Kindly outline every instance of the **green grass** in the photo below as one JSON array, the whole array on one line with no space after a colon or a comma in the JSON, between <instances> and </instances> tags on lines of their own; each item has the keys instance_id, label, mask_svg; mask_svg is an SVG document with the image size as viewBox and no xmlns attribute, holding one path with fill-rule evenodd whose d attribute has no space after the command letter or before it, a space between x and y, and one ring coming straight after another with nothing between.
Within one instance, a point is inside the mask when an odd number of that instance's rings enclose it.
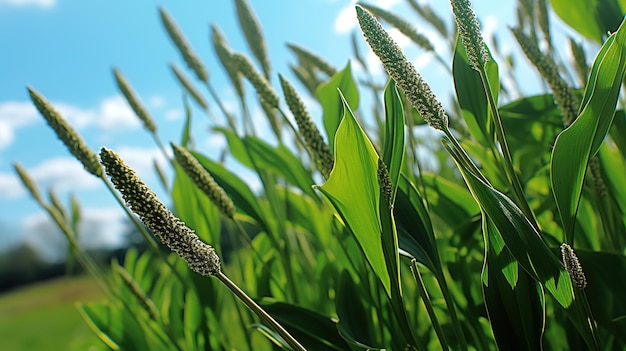
<instances>
[{"instance_id":1,"label":"green grass","mask_svg":"<svg viewBox=\"0 0 626 351\"><path fill-rule=\"evenodd\" d=\"M100 350L104 349L99 341L84 322L75 305L78 302L100 301L104 296L93 277L84 276L82 277L60 278L31 285L0 295L0 349L5 351L18 350Z\"/></svg>"}]
</instances>

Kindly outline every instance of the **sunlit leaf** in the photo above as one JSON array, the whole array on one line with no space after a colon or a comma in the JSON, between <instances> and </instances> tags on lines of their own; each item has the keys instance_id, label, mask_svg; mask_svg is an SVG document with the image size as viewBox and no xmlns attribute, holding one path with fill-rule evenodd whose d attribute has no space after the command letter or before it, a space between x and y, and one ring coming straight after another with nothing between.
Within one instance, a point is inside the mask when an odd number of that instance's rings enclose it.
<instances>
[{"instance_id":1,"label":"sunlit leaf","mask_svg":"<svg viewBox=\"0 0 626 351\"><path fill-rule=\"evenodd\" d=\"M589 159L596 153L608 131L615 113L615 109L626 67L626 51L624 47L626 43L626 25L622 25L617 33L613 34L606 42L594 63L590 79L587 84L580 114L574 122L558 136L552 153L551 170L551 179L553 191L566 234L567 243L573 243L575 219L578 205L582 192L582 187L586 169Z\"/></svg>"},{"instance_id":2,"label":"sunlit leaf","mask_svg":"<svg viewBox=\"0 0 626 351\"><path fill-rule=\"evenodd\" d=\"M379 216L380 192L377 175L378 157L375 149L354 117L346 101L342 120L339 126L335 140L335 162L329 178L326 183L321 186L317 187L333 205L338 214L357 239L368 261L385 288L390 295L390 278L386 267L381 238L382 227Z\"/></svg>"}]
</instances>

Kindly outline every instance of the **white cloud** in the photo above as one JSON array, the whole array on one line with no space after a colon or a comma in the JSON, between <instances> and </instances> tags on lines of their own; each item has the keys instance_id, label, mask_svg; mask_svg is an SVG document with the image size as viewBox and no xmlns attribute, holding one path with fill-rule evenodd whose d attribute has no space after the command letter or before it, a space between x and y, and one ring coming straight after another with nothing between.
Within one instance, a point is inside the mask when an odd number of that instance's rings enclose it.
<instances>
[{"instance_id":1,"label":"white cloud","mask_svg":"<svg viewBox=\"0 0 626 351\"><path fill-rule=\"evenodd\" d=\"M124 161L131 168L142 178L154 175L154 161L156 160L163 169L168 168L168 162L160 149L153 147L140 147L122 146L114 150ZM169 148L167 153L170 153Z\"/></svg>"},{"instance_id":2,"label":"white cloud","mask_svg":"<svg viewBox=\"0 0 626 351\"><path fill-rule=\"evenodd\" d=\"M46 160L35 167L28 171L38 185L42 188L52 187L56 190L63 191L67 190L92 189L97 187L100 183L99 179L84 170L83 165L75 159L70 157L58 157Z\"/></svg>"},{"instance_id":3,"label":"white cloud","mask_svg":"<svg viewBox=\"0 0 626 351\"><path fill-rule=\"evenodd\" d=\"M75 105L59 102L51 102L51 104L74 129L81 129L94 127L106 132L141 128L141 123L122 96L117 95L102 99L96 107L84 109ZM14 142L17 129L37 123L43 123L43 119L30 101L6 101L0 103L0 150L6 149Z\"/></svg>"},{"instance_id":4,"label":"white cloud","mask_svg":"<svg viewBox=\"0 0 626 351\"><path fill-rule=\"evenodd\" d=\"M352 3L341 10L337 16L334 23L334 29L336 33L341 34L349 33L356 27L358 23L354 7L354 3Z\"/></svg>"},{"instance_id":5,"label":"white cloud","mask_svg":"<svg viewBox=\"0 0 626 351\"><path fill-rule=\"evenodd\" d=\"M0 198L9 199L14 199L22 197L25 193L25 189L21 182L16 174L8 173L0 173Z\"/></svg>"},{"instance_id":6,"label":"white cloud","mask_svg":"<svg viewBox=\"0 0 626 351\"><path fill-rule=\"evenodd\" d=\"M35 6L43 8L50 8L54 6L56 2L55 0L0 0L0 5L19 6Z\"/></svg>"},{"instance_id":7,"label":"white cloud","mask_svg":"<svg viewBox=\"0 0 626 351\"><path fill-rule=\"evenodd\" d=\"M33 105L28 102L9 101L0 103L0 150L3 150L12 144L15 138L15 134L17 129L31 124L37 121L37 112Z\"/></svg>"},{"instance_id":8,"label":"white cloud","mask_svg":"<svg viewBox=\"0 0 626 351\"><path fill-rule=\"evenodd\" d=\"M101 100L97 107L88 109L84 109L76 106L63 103L51 103L73 127L79 129L93 126L108 131L124 129L136 129L142 125L123 97L117 94L116 96L108 97Z\"/></svg>"},{"instance_id":9,"label":"white cloud","mask_svg":"<svg viewBox=\"0 0 626 351\"><path fill-rule=\"evenodd\" d=\"M184 116L184 114L182 110L180 109L170 109L166 111L165 112L165 119L169 121L174 121L182 119Z\"/></svg>"}]
</instances>

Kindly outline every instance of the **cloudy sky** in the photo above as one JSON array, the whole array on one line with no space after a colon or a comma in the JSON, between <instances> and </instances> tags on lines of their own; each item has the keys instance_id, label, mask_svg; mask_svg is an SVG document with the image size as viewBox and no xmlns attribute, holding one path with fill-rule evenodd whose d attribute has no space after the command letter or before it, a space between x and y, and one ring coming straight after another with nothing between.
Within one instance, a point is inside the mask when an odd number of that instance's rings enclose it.
<instances>
[{"instance_id":1,"label":"cloudy sky","mask_svg":"<svg viewBox=\"0 0 626 351\"><path fill-rule=\"evenodd\" d=\"M0 0L0 41L3 51L0 61L0 235L0 252L26 240L51 258L62 241L42 211L28 195L16 176L12 164L17 161L32 175L43 193L52 188L67 205L71 194L76 195L82 205L85 222L81 229L86 245L119 245L123 215L101 183L82 169L43 121L29 101L26 86L32 87L48 99L78 131L95 151L104 145L117 151L162 198L167 199L156 178L152 165L155 159L167 168L150 135L145 132L117 90L111 70L115 66L126 76L158 124L160 137L164 142L179 141L183 123L182 93L167 66L172 61L184 70L185 65L163 30L158 14L158 7L163 6L177 23L208 69L211 83L226 102L235 103L234 95L215 56L210 43L210 24L215 24L222 30L233 50L247 52L247 47L239 30L233 1L161 1ZM272 82L277 89L277 72L295 81L287 67L296 60L284 43L295 43L320 54L337 67L343 67L351 56L350 35L357 28L352 0L249 0L263 27L274 74ZM437 93L447 98L452 90L452 81L442 66L409 43L407 39L392 31ZM475 8L486 32L492 33L500 27L513 24L513 0L488 3L478 0ZM195 110L194 128L198 149L215 158L224 142L206 132L210 124L205 114ZM414 21L418 18L402 1L372 1ZM451 56L429 26L420 26L420 32L433 37L438 50L446 58ZM450 23L451 19L448 1L432 1L434 7ZM517 50L507 35L501 38L501 47ZM205 94L214 113L220 115L213 101ZM363 39L362 52L370 53ZM319 107L312 105L311 110L319 115Z\"/></svg>"}]
</instances>

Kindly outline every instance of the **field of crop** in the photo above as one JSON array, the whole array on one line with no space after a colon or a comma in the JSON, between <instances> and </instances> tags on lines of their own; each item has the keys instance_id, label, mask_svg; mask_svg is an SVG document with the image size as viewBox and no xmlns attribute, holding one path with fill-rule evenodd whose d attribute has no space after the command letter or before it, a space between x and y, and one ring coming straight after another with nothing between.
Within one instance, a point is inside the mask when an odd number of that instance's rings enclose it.
<instances>
[{"instance_id":1,"label":"field of crop","mask_svg":"<svg viewBox=\"0 0 626 351\"><path fill-rule=\"evenodd\" d=\"M8 292L0 296L0 349L5 351L22 350L34 351L39 350L102 350L103 346L82 319L76 307L76 302L87 302L103 300L104 295L92 277L83 277L61 278L35 284Z\"/></svg>"}]
</instances>

